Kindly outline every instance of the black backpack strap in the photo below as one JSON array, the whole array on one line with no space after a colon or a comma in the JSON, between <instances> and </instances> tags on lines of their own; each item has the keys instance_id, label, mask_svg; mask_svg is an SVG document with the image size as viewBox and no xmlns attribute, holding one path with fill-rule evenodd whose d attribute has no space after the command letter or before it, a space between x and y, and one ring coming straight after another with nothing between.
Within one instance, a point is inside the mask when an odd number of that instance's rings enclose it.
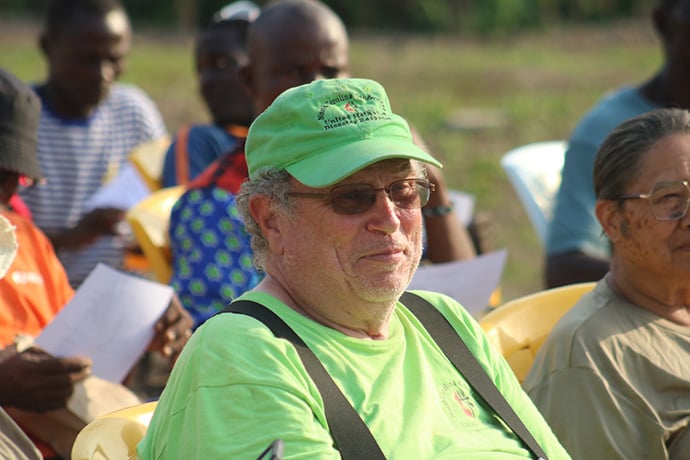
<instances>
[{"instance_id":1,"label":"black backpack strap","mask_svg":"<svg viewBox=\"0 0 690 460\"><path fill-rule=\"evenodd\" d=\"M401 297L401 301L417 318L423 325L444 353L473 388L482 398L522 441L533 454L543 460L547 460L546 455L538 443L505 399L489 376L442 313L423 298L410 292L405 292Z\"/></svg>"},{"instance_id":2,"label":"black backpack strap","mask_svg":"<svg viewBox=\"0 0 690 460\"><path fill-rule=\"evenodd\" d=\"M385 456L368 428L362 419L342 393L319 360L298 335L279 317L266 307L256 302L245 300L239 300L231 303L222 311L242 314L250 316L262 322L272 331L275 336L290 341L296 349L306 369L319 391L323 399L325 414L331 434L343 460L357 460L361 459L384 460Z\"/></svg>"}]
</instances>

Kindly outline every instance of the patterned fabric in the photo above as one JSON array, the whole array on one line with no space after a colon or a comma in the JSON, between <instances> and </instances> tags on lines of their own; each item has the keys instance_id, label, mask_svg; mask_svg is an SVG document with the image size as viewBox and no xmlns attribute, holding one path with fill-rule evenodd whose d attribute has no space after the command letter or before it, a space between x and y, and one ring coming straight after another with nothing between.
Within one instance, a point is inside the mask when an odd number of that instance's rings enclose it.
<instances>
[{"instance_id":1,"label":"patterned fabric","mask_svg":"<svg viewBox=\"0 0 690 460\"><path fill-rule=\"evenodd\" d=\"M143 91L131 85L117 84L112 87L109 95L87 119L64 119L55 114L44 99L39 127L37 155L46 182L22 191L21 196L32 212L35 223L46 233L75 226L84 214L84 206L87 200L105 184L115 177L127 161L127 156L133 147L165 135L166 131L161 115L153 102ZM117 268L122 266L126 241L123 237L101 237L93 245L75 250L60 250L57 254L66 270L71 284L77 287L98 263L102 262Z\"/></svg>"},{"instance_id":2,"label":"patterned fabric","mask_svg":"<svg viewBox=\"0 0 690 460\"><path fill-rule=\"evenodd\" d=\"M170 240L173 257L173 272L170 284L175 289L183 305L191 314L197 327L214 314L220 310L230 301L256 285L262 277L253 265L249 234L245 230L243 221L235 205L235 196L222 188L213 185L189 190L176 202L171 214Z\"/></svg>"}]
</instances>

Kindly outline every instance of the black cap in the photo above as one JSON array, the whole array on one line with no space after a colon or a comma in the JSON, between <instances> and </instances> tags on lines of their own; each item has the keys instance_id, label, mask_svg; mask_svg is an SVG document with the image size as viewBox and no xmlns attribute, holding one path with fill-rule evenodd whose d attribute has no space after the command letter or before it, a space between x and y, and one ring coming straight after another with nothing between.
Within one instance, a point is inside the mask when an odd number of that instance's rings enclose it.
<instances>
[{"instance_id":1,"label":"black cap","mask_svg":"<svg viewBox=\"0 0 690 460\"><path fill-rule=\"evenodd\" d=\"M5 69L0 68L0 168L16 172L35 180L43 178L36 154L37 146L37 134L41 108L40 100L33 90Z\"/></svg>"}]
</instances>

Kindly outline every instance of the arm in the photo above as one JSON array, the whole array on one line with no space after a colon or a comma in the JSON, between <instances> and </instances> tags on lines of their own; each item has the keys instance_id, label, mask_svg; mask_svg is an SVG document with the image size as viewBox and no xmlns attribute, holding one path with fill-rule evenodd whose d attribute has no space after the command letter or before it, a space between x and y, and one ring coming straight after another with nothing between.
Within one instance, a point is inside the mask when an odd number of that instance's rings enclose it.
<instances>
[{"instance_id":1,"label":"arm","mask_svg":"<svg viewBox=\"0 0 690 460\"><path fill-rule=\"evenodd\" d=\"M452 201L441 170L431 165L426 165L427 177L435 186L435 190L431 195L428 203L425 207L427 215L424 216L424 222L427 235L427 258L433 263L439 263L474 258L476 254L471 238L467 230L462 224L452 209ZM416 129L410 126L414 143L425 151L429 151L428 146ZM435 210L445 210L440 213L428 212ZM446 211L451 206L450 212Z\"/></svg>"},{"instance_id":2,"label":"arm","mask_svg":"<svg viewBox=\"0 0 690 460\"><path fill-rule=\"evenodd\" d=\"M476 253L471 239L466 229L462 224L452 209L449 213L437 215L424 215L424 222L427 235L427 256L433 263L437 263L468 259L475 257ZM427 173L430 181L434 183L436 188L430 197L429 202L424 209L430 210L437 209L442 209L451 205L451 198L440 170L428 164Z\"/></svg>"},{"instance_id":3,"label":"arm","mask_svg":"<svg viewBox=\"0 0 690 460\"><path fill-rule=\"evenodd\" d=\"M609 261L605 259L590 256L580 251L569 251L563 253L548 255L546 260L545 269L545 276L546 286L549 288L576 283L594 281L601 279L609 270Z\"/></svg>"},{"instance_id":4,"label":"arm","mask_svg":"<svg viewBox=\"0 0 690 460\"><path fill-rule=\"evenodd\" d=\"M125 216L125 211L120 209L110 208L98 208L84 215L75 227L56 231L47 231L46 234L55 249L74 249L90 245L98 238L105 235L117 235L117 224L123 220Z\"/></svg>"}]
</instances>

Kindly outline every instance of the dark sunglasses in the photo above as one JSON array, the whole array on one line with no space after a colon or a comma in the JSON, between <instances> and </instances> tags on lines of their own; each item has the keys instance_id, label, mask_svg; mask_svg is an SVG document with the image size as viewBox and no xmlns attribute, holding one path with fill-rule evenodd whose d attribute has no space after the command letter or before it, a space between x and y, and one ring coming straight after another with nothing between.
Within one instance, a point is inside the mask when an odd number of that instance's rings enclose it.
<instances>
[{"instance_id":1,"label":"dark sunglasses","mask_svg":"<svg viewBox=\"0 0 690 460\"><path fill-rule=\"evenodd\" d=\"M326 193L290 192L289 196L320 199L327 201L335 213L345 215L353 215L363 213L372 208L376 201L376 193L383 190L388 197L398 208L405 209L421 208L428 203L430 194L435 188L433 183L423 179L404 179L395 181L383 188L376 188L370 184L345 184L333 187Z\"/></svg>"}]
</instances>

